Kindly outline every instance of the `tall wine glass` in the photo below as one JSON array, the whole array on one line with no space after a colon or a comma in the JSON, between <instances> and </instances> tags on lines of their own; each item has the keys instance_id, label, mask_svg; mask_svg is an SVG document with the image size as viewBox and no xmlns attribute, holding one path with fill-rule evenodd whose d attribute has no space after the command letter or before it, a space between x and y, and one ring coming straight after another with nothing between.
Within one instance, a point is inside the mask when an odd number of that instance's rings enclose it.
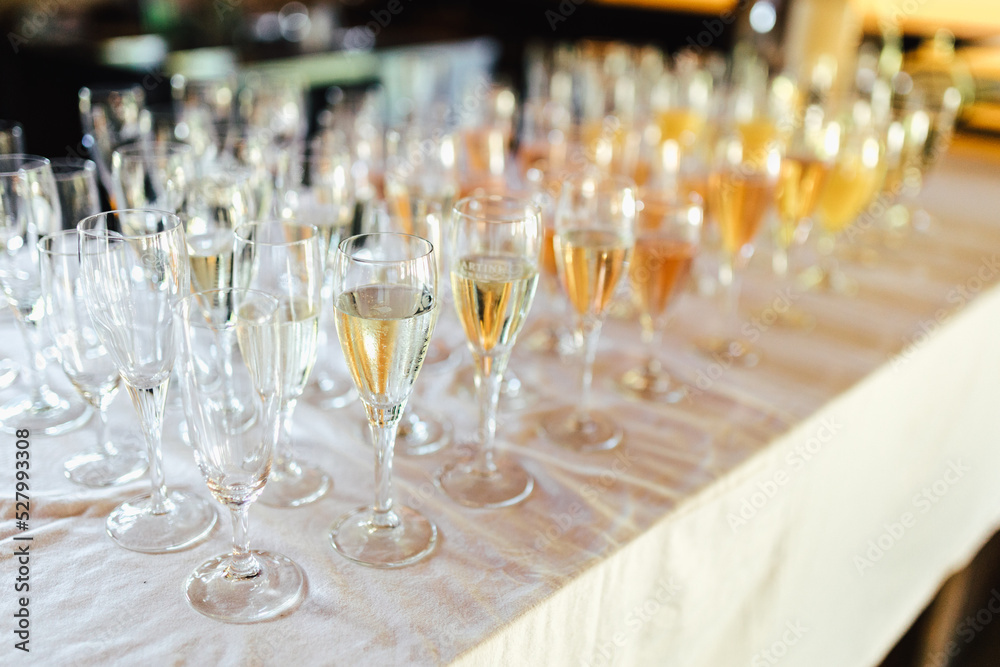
<instances>
[{"instance_id":1,"label":"tall wine glass","mask_svg":"<svg viewBox=\"0 0 1000 667\"><path fill-rule=\"evenodd\" d=\"M582 390L578 404L551 413L544 418L541 424L544 433L552 442L576 451L597 451L616 447L624 435L622 427L608 414L590 408L590 397L596 351L605 312L626 269L626 263L634 245L636 212L635 185L625 177L602 176L589 172L571 176L564 180L556 212L554 246L558 272L576 316L577 334L583 343Z\"/></svg>"},{"instance_id":2,"label":"tall wine glass","mask_svg":"<svg viewBox=\"0 0 1000 667\"><path fill-rule=\"evenodd\" d=\"M332 480L324 471L297 458L294 451L292 433L292 415L316 362L324 266L322 254L322 233L315 227L282 222L258 222L241 225L235 229L234 268L234 286L261 290L279 299L279 350L282 378L279 441L270 480L260 502L273 507L296 507L318 500L332 487Z\"/></svg>"},{"instance_id":3,"label":"tall wine glass","mask_svg":"<svg viewBox=\"0 0 1000 667\"><path fill-rule=\"evenodd\" d=\"M24 152L24 135L22 125L16 121L0 119L0 154L20 154ZM17 379L19 368L11 358L0 358L0 390L9 387ZM0 315L6 321L6 316Z\"/></svg>"},{"instance_id":4,"label":"tall wine glass","mask_svg":"<svg viewBox=\"0 0 1000 667\"><path fill-rule=\"evenodd\" d=\"M196 461L215 499L230 511L233 529L233 551L216 556L196 567L184 584L188 601L196 611L217 620L234 623L249 623L269 619L291 610L301 602L305 593L305 575L300 567L285 555L249 549L248 510L264 489L269 476L276 441L281 387L277 298L251 290L224 289L193 293L174 304L175 334L179 343L179 366L184 407L192 438ZM251 425L233 423L226 397L247 388L246 401L258 417Z\"/></svg>"},{"instance_id":5,"label":"tall wine glass","mask_svg":"<svg viewBox=\"0 0 1000 667\"><path fill-rule=\"evenodd\" d=\"M61 229L61 218L58 196L49 161L43 157L21 154L0 155L0 286L13 309L27 349L28 362L21 367L27 383L27 395L17 397L0 406L0 428L6 431L26 429L39 434L57 434L69 431L83 424L91 414L83 402L71 402L52 391L46 382L41 325L45 314L37 241L41 236Z\"/></svg>"},{"instance_id":6,"label":"tall wine glass","mask_svg":"<svg viewBox=\"0 0 1000 667\"><path fill-rule=\"evenodd\" d=\"M643 344L646 350L646 359L642 365L625 373L619 381L622 388L641 397L674 403L684 399L685 387L674 380L664 367L657 353L661 346L662 335L675 304L688 281L692 263L697 253L703 219L703 202L693 193L684 197L678 194L640 191L641 208L638 215L635 247L629 264L628 275L632 293L639 315Z\"/></svg>"},{"instance_id":7,"label":"tall wine glass","mask_svg":"<svg viewBox=\"0 0 1000 667\"><path fill-rule=\"evenodd\" d=\"M107 519L107 532L121 547L147 553L165 553L187 548L206 538L218 518L210 503L188 492L166 490L162 463L161 438L166 395L175 355L171 308L174 302L190 292L190 269L181 221L176 215L158 210L133 210L110 211L86 218L77 225L80 232L81 281L88 311L102 341L124 381L146 439L152 493L131 499L118 506Z\"/></svg>"},{"instance_id":8,"label":"tall wine glass","mask_svg":"<svg viewBox=\"0 0 1000 667\"><path fill-rule=\"evenodd\" d=\"M471 455L449 463L438 473L437 483L453 500L470 507L502 507L518 503L529 495L534 485L533 478L516 460L495 454L494 448L500 385L514 344L527 316L536 290L542 240L542 229L539 206L529 201L493 195L461 199L455 206L449 245L452 298L474 359L480 406L479 428Z\"/></svg>"},{"instance_id":9,"label":"tall wine glass","mask_svg":"<svg viewBox=\"0 0 1000 667\"><path fill-rule=\"evenodd\" d=\"M189 145L176 142L165 142L155 143L140 141L121 146L115 150L112 156L112 185L115 198L123 208L154 208L174 213L182 210L195 173L193 149Z\"/></svg>"},{"instance_id":10,"label":"tall wine glass","mask_svg":"<svg viewBox=\"0 0 1000 667\"><path fill-rule=\"evenodd\" d=\"M388 213L391 231L415 235L431 242L439 276L445 272L445 245L442 238L445 225L440 202L414 196L406 198L405 205L401 199ZM417 411L413 400L407 402L399 425L395 447L397 451L410 455L424 455L438 451L450 443L452 426L445 418L423 406ZM427 371L445 369L453 367L453 348L439 335L430 341L423 363ZM446 290L440 290L439 301L444 303Z\"/></svg>"},{"instance_id":11,"label":"tall wine glass","mask_svg":"<svg viewBox=\"0 0 1000 667\"><path fill-rule=\"evenodd\" d=\"M252 192L249 172L241 169L216 170L202 178L191 188L185 207L185 234L192 271L192 284L195 291L222 289L233 286L233 265L234 231L239 225L249 223L256 219L255 199Z\"/></svg>"},{"instance_id":12,"label":"tall wine glass","mask_svg":"<svg viewBox=\"0 0 1000 667\"><path fill-rule=\"evenodd\" d=\"M142 451L113 441L109 438L107 410L120 389L120 374L99 336L88 312L81 277L80 233L73 228L42 237L38 244L41 260L42 288L49 330L58 350L62 368L82 398L96 410L98 417L96 447L74 455L63 465L66 476L76 483L91 487L103 487L129 482L141 476L147 470L147 459Z\"/></svg>"},{"instance_id":13,"label":"tall wine glass","mask_svg":"<svg viewBox=\"0 0 1000 667\"><path fill-rule=\"evenodd\" d=\"M781 143L776 125L770 117L763 115L747 120L729 119L717 142L708 184L709 209L719 230L722 248L719 282L724 294L725 332L720 336L703 342L703 350L720 359L750 368L759 362L760 354L740 333L739 311L740 276L753 255L755 238L766 214L774 200L775 189L781 166Z\"/></svg>"},{"instance_id":14,"label":"tall wine glass","mask_svg":"<svg viewBox=\"0 0 1000 667\"><path fill-rule=\"evenodd\" d=\"M345 144L329 142L319 152L297 158L292 167L288 187L281 194L279 206L281 217L295 224L314 225L321 231L321 253L324 265L323 304L332 303L332 259L341 240L349 235L354 216L355 202L350 153ZM347 375L339 348L333 341L336 335L332 309L321 309L317 360L307 389L310 399L324 408L341 408L356 400L357 394L351 381Z\"/></svg>"},{"instance_id":15,"label":"tall wine glass","mask_svg":"<svg viewBox=\"0 0 1000 667\"><path fill-rule=\"evenodd\" d=\"M145 108L145 92L142 86L134 84L121 87L82 87L78 94L78 104L84 136L84 144L88 146L98 169L99 176L112 208L124 208L126 203L116 200L114 182L112 175L112 153L124 144L142 139L140 117Z\"/></svg>"},{"instance_id":16,"label":"tall wine glass","mask_svg":"<svg viewBox=\"0 0 1000 667\"><path fill-rule=\"evenodd\" d=\"M363 506L339 518L330 531L334 550L349 559L372 567L393 568L415 563L430 554L437 542L436 526L417 511L393 503L391 485L392 457L398 423L420 369L438 314L438 278L432 243L406 234L379 233L354 236L341 242L334 264L334 286L337 332L345 357L365 408L375 446L375 502L373 507Z\"/></svg>"},{"instance_id":17,"label":"tall wine glass","mask_svg":"<svg viewBox=\"0 0 1000 667\"><path fill-rule=\"evenodd\" d=\"M100 201L97 180L97 167L93 161L76 158L57 158L50 161L59 198L63 229L75 229L80 220L100 212Z\"/></svg>"}]
</instances>

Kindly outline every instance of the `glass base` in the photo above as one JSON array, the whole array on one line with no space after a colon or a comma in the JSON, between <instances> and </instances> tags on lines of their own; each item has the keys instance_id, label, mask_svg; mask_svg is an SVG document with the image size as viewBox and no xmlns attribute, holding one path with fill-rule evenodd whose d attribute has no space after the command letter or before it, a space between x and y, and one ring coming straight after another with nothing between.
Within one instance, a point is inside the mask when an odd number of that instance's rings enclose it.
<instances>
[{"instance_id":1,"label":"glass base","mask_svg":"<svg viewBox=\"0 0 1000 667\"><path fill-rule=\"evenodd\" d=\"M359 398L356 388L350 378L327 375L313 382L308 386L306 399L312 404L325 409L339 409L349 405Z\"/></svg>"},{"instance_id":2,"label":"glass base","mask_svg":"<svg viewBox=\"0 0 1000 667\"><path fill-rule=\"evenodd\" d=\"M227 576L227 569L231 561L231 554L222 554L201 564L187 579L185 586L187 600L194 609L205 616L227 623L251 623L277 617L296 608L305 598L306 578L304 572L296 563L285 556L264 551L250 551L259 569L256 575L249 577Z\"/></svg>"},{"instance_id":3,"label":"glass base","mask_svg":"<svg viewBox=\"0 0 1000 667\"><path fill-rule=\"evenodd\" d=\"M626 393L645 400L659 401L673 404L682 401L687 395L686 386L675 381L671 375L661 368L655 361L651 361L638 368L633 369L623 374L619 380L619 388Z\"/></svg>"},{"instance_id":4,"label":"glass base","mask_svg":"<svg viewBox=\"0 0 1000 667\"><path fill-rule=\"evenodd\" d=\"M0 359L0 389L4 389L10 387L18 377L19 371L19 366L10 359L4 358L6 359Z\"/></svg>"},{"instance_id":5,"label":"glass base","mask_svg":"<svg viewBox=\"0 0 1000 667\"><path fill-rule=\"evenodd\" d=\"M582 415L574 408L568 408L547 414L541 422L541 428L546 438L555 444L579 452L592 452L612 449L620 443L624 436L624 432L621 426L609 416L599 411L590 410L586 415Z\"/></svg>"},{"instance_id":6,"label":"glass base","mask_svg":"<svg viewBox=\"0 0 1000 667\"><path fill-rule=\"evenodd\" d=\"M80 485L93 488L100 488L122 484L135 480L142 476L148 468L146 453L134 448L118 447L116 452L112 454L97 450L78 454L67 460L64 466L64 472L67 478Z\"/></svg>"},{"instance_id":7,"label":"glass base","mask_svg":"<svg viewBox=\"0 0 1000 667\"><path fill-rule=\"evenodd\" d=\"M75 430L87 422L93 410L87 405L79 401L72 402L59 396L47 388L42 391L43 401L33 404L28 397L19 397L0 406L0 429L9 433L22 429L28 429L32 434L59 435Z\"/></svg>"},{"instance_id":8,"label":"glass base","mask_svg":"<svg viewBox=\"0 0 1000 667\"><path fill-rule=\"evenodd\" d=\"M857 295L859 288L858 282L851 278L838 268L826 268L815 266L798 275L796 279L800 289L825 293L829 293L852 297Z\"/></svg>"},{"instance_id":9,"label":"glass base","mask_svg":"<svg viewBox=\"0 0 1000 667\"><path fill-rule=\"evenodd\" d=\"M452 434L451 424L435 413L421 409L419 414L409 410L405 411L403 417L399 423L394 448L395 453L412 456L428 455L441 450L451 442Z\"/></svg>"},{"instance_id":10,"label":"glass base","mask_svg":"<svg viewBox=\"0 0 1000 667\"><path fill-rule=\"evenodd\" d=\"M533 490L534 481L531 475L516 461L508 458L500 457L494 459L492 469L484 471L475 466L472 459L462 460L445 465L435 478L437 484L450 498L467 507L478 508L499 508L514 505L526 499Z\"/></svg>"},{"instance_id":11,"label":"glass base","mask_svg":"<svg viewBox=\"0 0 1000 667\"><path fill-rule=\"evenodd\" d=\"M207 537L217 521L217 515L211 503L193 494L174 490L168 492L165 504L166 512L153 514L151 507L151 497L147 495L136 497L119 505L106 520L106 529L110 537L123 548L144 553L167 553L182 550L195 545Z\"/></svg>"},{"instance_id":12,"label":"glass base","mask_svg":"<svg viewBox=\"0 0 1000 667\"><path fill-rule=\"evenodd\" d=\"M777 314L776 323L780 326L801 331L810 331L816 327L817 322L815 316L799 308L793 307L789 308Z\"/></svg>"},{"instance_id":13,"label":"glass base","mask_svg":"<svg viewBox=\"0 0 1000 667\"><path fill-rule=\"evenodd\" d=\"M429 555L437 545L437 527L421 514L405 506L397 506L391 511L397 520L393 527L376 527L373 523L373 510L369 507L361 507L340 517L331 530L330 537L333 548L344 557L360 564L378 568L397 568L416 563Z\"/></svg>"},{"instance_id":14,"label":"glass base","mask_svg":"<svg viewBox=\"0 0 1000 667\"><path fill-rule=\"evenodd\" d=\"M270 507L287 508L298 507L315 501L324 496L333 486L332 479L323 471L317 467L297 461L293 461L281 466L276 464L272 469L264 490L258 501Z\"/></svg>"},{"instance_id":15,"label":"glass base","mask_svg":"<svg viewBox=\"0 0 1000 667\"><path fill-rule=\"evenodd\" d=\"M708 338L698 342L697 347L704 354L712 357L724 366L728 367L733 365L746 368L752 368L760 362L761 356L760 352L746 341L736 339L718 338Z\"/></svg>"}]
</instances>

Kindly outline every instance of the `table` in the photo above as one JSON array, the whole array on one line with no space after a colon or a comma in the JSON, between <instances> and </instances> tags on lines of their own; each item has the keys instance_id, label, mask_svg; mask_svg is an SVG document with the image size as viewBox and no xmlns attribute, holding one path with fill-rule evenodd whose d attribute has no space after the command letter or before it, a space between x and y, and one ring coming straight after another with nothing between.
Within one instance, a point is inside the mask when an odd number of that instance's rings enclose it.
<instances>
[{"instance_id":1,"label":"table","mask_svg":"<svg viewBox=\"0 0 1000 667\"><path fill-rule=\"evenodd\" d=\"M75 487L61 476L62 460L88 443L89 430L55 438L32 436L31 521L25 534L13 522L14 437L0 436L0 570L3 580L3 664L424 665L872 665L881 660L950 573L964 565L1000 524L1000 451L995 406L1000 398L1000 202L995 185L998 152L983 142L962 140L930 179L922 200L937 219L931 229L881 253L878 262L848 267L861 284L858 298L790 291L757 266L748 277L743 314L765 356L757 369L727 368L690 350L690 340L712 327L717 306L708 298L684 298L664 357L697 391L681 406L657 406L621 396L611 381L641 357L635 324L610 320L598 356L596 399L627 424L626 442L615 452L573 455L543 442L534 432L536 415L576 395L576 370L555 357L518 349L511 366L538 395L525 409L503 411L499 433L536 477L536 489L524 505L476 512L453 505L432 485L433 472L455 452L395 460L396 498L432 516L441 531L439 550L426 562L391 572L353 565L332 551L326 534L335 517L372 498L372 456L359 404L328 412L303 401L296 414L294 434L304 454L334 474L334 492L309 507L285 511L256 505L251 512L251 545L287 554L304 567L309 595L298 611L254 627L225 625L200 616L185 603L182 582L195 565L228 548L229 523L221 523L206 543L171 555L144 555L117 548L104 533L104 518L120 501L147 489L145 480L102 492ZM422 374L419 405L449 413L459 435L472 433L476 414L473 399L445 375ZM14 609L14 535L30 535L30 654L15 651L10 619ZM177 430L179 414L170 411L164 441L166 482L209 495ZM817 328L807 335L770 322L787 301L816 315ZM139 438L131 407L124 396L115 400L113 422L125 438ZM8 323L2 350L17 359L21 344ZM548 309L542 294L535 310Z\"/></svg>"}]
</instances>

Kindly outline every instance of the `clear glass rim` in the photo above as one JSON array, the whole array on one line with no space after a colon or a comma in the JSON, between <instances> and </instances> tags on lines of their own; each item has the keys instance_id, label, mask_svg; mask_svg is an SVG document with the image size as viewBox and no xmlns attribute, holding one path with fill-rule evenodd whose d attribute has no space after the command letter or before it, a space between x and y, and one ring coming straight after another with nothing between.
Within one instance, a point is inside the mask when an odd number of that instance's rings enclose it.
<instances>
[{"instance_id":1,"label":"clear glass rim","mask_svg":"<svg viewBox=\"0 0 1000 667\"><path fill-rule=\"evenodd\" d=\"M12 176L22 172L31 172L38 171L47 167L51 168L51 163L49 159L39 155L24 153L12 153L8 154L0 155L0 176ZM15 168L10 167L11 164L17 164L22 165Z\"/></svg>"},{"instance_id":2,"label":"clear glass rim","mask_svg":"<svg viewBox=\"0 0 1000 667\"><path fill-rule=\"evenodd\" d=\"M233 230L234 237L240 241L249 245L254 245L262 247L291 247L311 243L315 239L320 238L320 230L316 225L297 224L289 219L275 220L268 220L250 221L237 225ZM308 230L310 235L291 241L284 241L278 242L248 238L249 230L254 228L263 229L276 225L293 227L299 230Z\"/></svg>"},{"instance_id":3,"label":"clear glass rim","mask_svg":"<svg viewBox=\"0 0 1000 667\"><path fill-rule=\"evenodd\" d=\"M514 224L526 222L525 211L530 209L537 220L541 222L541 208L539 204L529 199L495 194L486 194L484 195L473 195L462 198L455 202L452 210L455 215L468 220L493 224ZM488 215L464 210L473 201L500 203L507 205L513 211L515 205L520 208L520 213L516 215Z\"/></svg>"},{"instance_id":4,"label":"clear glass rim","mask_svg":"<svg viewBox=\"0 0 1000 667\"><path fill-rule=\"evenodd\" d=\"M433 244L426 239L415 235L398 232L370 232L351 236L342 240L338 245L338 252L357 264L374 265L386 265L418 261L431 255L433 251ZM406 239L414 248L421 247L426 251L422 253L396 259L379 259L359 258L347 250L349 246L369 237L397 238Z\"/></svg>"},{"instance_id":5,"label":"clear glass rim","mask_svg":"<svg viewBox=\"0 0 1000 667\"><path fill-rule=\"evenodd\" d=\"M602 192L614 189L631 190L634 197L639 189L634 180L627 176L619 174L609 174L590 172L585 170L581 171L567 171L559 176L563 190L569 184L579 189L581 183L588 180L596 183L596 191Z\"/></svg>"},{"instance_id":6,"label":"clear glass rim","mask_svg":"<svg viewBox=\"0 0 1000 667\"><path fill-rule=\"evenodd\" d=\"M156 209L137 208L135 209L118 209L99 213L81 219L76 228L82 235L94 238L113 238L130 239L151 238L183 227L180 217L176 214L168 211ZM169 220L174 223L157 232L141 233L124 235L106 228L96 228L88 226L91 220L106 219L111 216L119 217L123 214L135 214L158 215L165 220Z\"/></svg>"},{"instance_id":7,"label":"clear glass rim","mask_svg":"<svg viewBox=\"0 0 1000 667\"><path fill-rule=\"evenodd\" d=\"M64 257L77 256L79 253L79 239L82 234L78 229L65 229L41 236L37 242L37 247L40 253L46 255L56 257ZM53 242L59 239L69 238L74 236L78 242L72 246L72 251L50 247Z\"/></svg>"}]
</instances>

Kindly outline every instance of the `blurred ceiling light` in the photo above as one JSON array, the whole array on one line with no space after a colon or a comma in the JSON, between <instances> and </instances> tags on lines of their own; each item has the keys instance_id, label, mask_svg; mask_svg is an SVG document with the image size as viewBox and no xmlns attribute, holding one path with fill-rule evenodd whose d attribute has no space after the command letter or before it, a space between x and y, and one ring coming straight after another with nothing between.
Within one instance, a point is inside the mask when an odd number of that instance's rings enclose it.
<instances>
[{"instance_id":1,"label":"blurred ceiling light","mask_svg":"<svg viewBox=\"0 0 1000 667\"><path fill-rule=\"evenodd\" d=\"M759 34L765 34L771 31L776 25L776 11L774 5L770 2L766 0L762 0L753 5L749 13L749 21L752 29Z\"/></svg>"}]
</instances>

